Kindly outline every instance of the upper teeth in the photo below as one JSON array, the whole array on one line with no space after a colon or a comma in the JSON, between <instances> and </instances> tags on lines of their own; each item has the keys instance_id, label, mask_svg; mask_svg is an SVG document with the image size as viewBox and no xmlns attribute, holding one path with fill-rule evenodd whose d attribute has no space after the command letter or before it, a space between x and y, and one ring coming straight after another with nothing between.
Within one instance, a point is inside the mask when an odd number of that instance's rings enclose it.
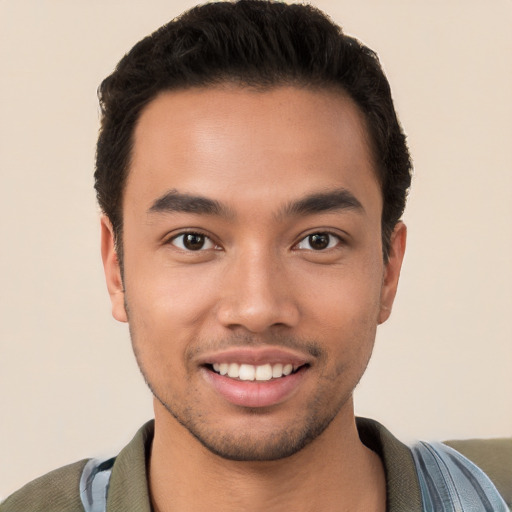
<instances>
[{"instance_id":1,"label":"upper teeth","mask_svg":"<svg viewBox=\"0 0 512 512\"><path fill-rule=\"evenodd\" d=\"M222 375L226 375L231 378L237 378L241 380L254 381L266 381L275 378L290 375L295 368L292 364L266 364L257 366L248 364L228 363L213 363L213 369Z\"/></svg>"}]
</instances>

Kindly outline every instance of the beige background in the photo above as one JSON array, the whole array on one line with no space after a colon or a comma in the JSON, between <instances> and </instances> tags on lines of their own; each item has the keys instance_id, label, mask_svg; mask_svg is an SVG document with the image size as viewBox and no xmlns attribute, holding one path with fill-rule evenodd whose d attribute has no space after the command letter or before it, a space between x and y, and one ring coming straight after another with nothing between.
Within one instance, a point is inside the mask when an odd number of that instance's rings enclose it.
<instances>
[{"instance_id":1,"label":"beige background","mask_svg":"<svg viewBox=\"0 0 512 512\"><path fill-rule=\"evenodd\" d=\"M98 214L93 191L93 159L98 120L95 91L100 81L135 42L190 5L194 1L0 0L0 190L1 266L0 307L0 496L5 496L27 480L60 465L88 456L115 453L152 414L151 400L132 358L127 329L112 320L100 264ZM374 359L356 394L357 413L379 419L402 439L512 435L512 427L512 223L512 1L442 0L423 1L391 0L320 0L316 2L350 33L378 51L392 85L399 113L409 137L416 173L406 217L410 239L393 319L379 331Z\"/></svg>"}]
</instances>

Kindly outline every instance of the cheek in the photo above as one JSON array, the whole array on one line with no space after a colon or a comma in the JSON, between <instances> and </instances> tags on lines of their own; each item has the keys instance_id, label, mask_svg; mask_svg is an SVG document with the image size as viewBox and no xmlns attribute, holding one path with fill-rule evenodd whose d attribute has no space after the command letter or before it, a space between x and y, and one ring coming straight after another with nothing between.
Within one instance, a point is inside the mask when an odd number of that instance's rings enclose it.
<instances>
[{"instance_id":1,"label":"cheek","mask_svg":"<svg viewBox=\"0 0 512 512\"><path fill-rule=\"evenodd\" d=\"M381 273L382 265L376 257L368 262L339 269L323 281L322 286L310 286L303 290L303 308L308 326L308 334L329 344L326 348L332 356L332 363L336 365L336 373L345 372L350 365L357 372L364 368L372 352L380 308Z\"/></svg>"},{"instance_id":2,"label":"cheek","mask_svg":"<svg viewBox=\"0 0 512 512\"><path fill-rule=\"evenodd\" d=\"M202 272L197 268L173 268L166 264L149 264L145 261L131 260L125 267L125 275L126 299L132 343L139 363L148 377L157 381L168 380L171 376L183 374L187 367L186 354L202 336L208 329L210 314L215 304L215 290L219 287L211 272Z\"/></svg>"},{"instance_id":3,"label":"cheek","mask_svg":"<svg viewBox=\"0 0 512 512\"><path fill-rule=\"evenodd\" d=\"M356 324L365 324L376 325L380 306L380 295L382 283L382 265L374 259L366 264L355 265L331 269L325 273L323 268L319 270L323 275L312 276L305 281L301 294L303 298L303 303L310 316L316 318L319 328L341 328L356 327Z\"/></svg>"},{"instance_id":4,"label":"cheek","mask_svg":"<svg viewBox=\"0 0 512 512\"><path fill-rule=\"evenodd\" d=\"M217 285L214 273L208 271L207 267L200 265L179 266L170 264L165 258L165 254L151 259L132 260L131 265L126 265L126 290L130 309L144 320L144 328L166 328L171 330L178 327L181 329L187 326L196 325L214 301L214 295Z\"/></svg>"}]
</instances>

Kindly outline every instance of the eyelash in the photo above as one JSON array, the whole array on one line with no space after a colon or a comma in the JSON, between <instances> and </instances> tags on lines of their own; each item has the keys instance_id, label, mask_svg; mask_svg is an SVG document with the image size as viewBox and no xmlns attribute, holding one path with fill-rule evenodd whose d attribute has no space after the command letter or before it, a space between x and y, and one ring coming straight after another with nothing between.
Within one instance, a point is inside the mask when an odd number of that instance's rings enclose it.
<instances>
[{"instance_id":1,"label":"eyelash","mask_svg":"<svg viewBox=\"0 0 512 512\"><path fill-rule=\"evenodd\" d=\"M174 236L167 242L182 250L188 252L199 252L214 249L219 249L219 246L208 236L198 231L187 231ZM293 249L304 250L309 250L315 252L322 252L326 250L332 249L343 243L343 239L339 236L333 233L325 231L317 231L309 234L302 238L298 243L294 245ZM312 237L327 237L327 246L318 248L308 247L300 247L301 244L306 243L312 244ZM189 235L199 237L202 239L202 244L195 250L185 246L185 237ZM181 243L176 243L176 242L181 239ZM207 248L203 246L207 244Z\"/></svg>"},{"instance_id":2,"label":"eyelash","mask_svg":"<svg viewBox=\"0 0 512 512\"><path fill-rule=\"evenodd\" d=\"M333 249L342 244L343 244L344 240L338 235L331 232L325 231L317 231L308 234L299 241L294 247L300 250L302 249L311 251L316 252L322 252L331 249ZM328 237L328 243L326 247L316 249L312 247L306 248L302 247L301 249L300 245L304 243L311 243L311 238L316 236Z\"/></svg>"},{"instance_id":3,"label":"eyelash","mask_svg":"<svg viewBox=\"0 0 512 512\"><path fill-rule=\"evenodd\" d=\"M168 243L174 246L183 251L190 252L199 252L214 249L218 249L219 247L211 238L205 234L198 231L187 231L178 234L169 239ZM199 248L195 250L186 247L184 243L185 239L188 235L192 236L201 237L203 240L203 245ZM177 245L176 241L181 239L181 243ZM209 246L205 248L204 244L208 244Z\"/></svg>"}]
</instances>

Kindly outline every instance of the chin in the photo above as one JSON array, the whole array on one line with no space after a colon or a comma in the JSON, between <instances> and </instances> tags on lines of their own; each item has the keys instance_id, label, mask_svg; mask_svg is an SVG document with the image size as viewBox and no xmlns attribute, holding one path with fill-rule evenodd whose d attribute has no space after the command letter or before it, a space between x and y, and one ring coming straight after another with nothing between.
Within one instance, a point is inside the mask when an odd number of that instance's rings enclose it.
<instances>
[{"instance_id":1,"label":"chin","mask_svg":"<svg viewBox=\"0 0 512 512\"><path fill-rule=\"evenodd\" d=\"M220 425L216 422L209 421L196 411L178 411L174 405L162 400L153 392L155 397L169 415L189 432L202 446L215 455L227 460L250 462L259 462L280 460L294 455L302 450L321 435L327 428L338 414L343 404L339 404L335 411L328 414L320 407L311 407L308 415L302 418L295 418L286 425L279 427L275 425L257 427L257 418L266 412L259 410L248 411L249 418L247 422L250 426L244 430L240 425L234 426Z\"/></svg>"}]
</instances>

